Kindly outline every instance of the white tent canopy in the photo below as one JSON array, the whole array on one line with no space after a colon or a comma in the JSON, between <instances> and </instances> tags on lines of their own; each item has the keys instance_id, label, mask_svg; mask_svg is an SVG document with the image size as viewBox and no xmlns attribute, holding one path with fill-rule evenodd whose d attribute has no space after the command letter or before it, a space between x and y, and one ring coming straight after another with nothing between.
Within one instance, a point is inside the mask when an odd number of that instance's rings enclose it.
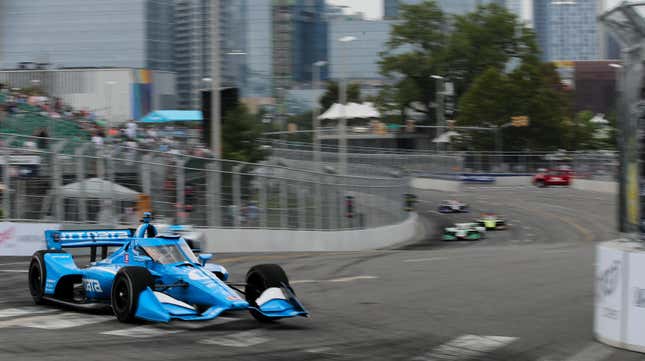
<instances>
[{"instance_id":1,"label":"white tent canopy","mask_svg":"<svg viewBox=\"0 0 645 361\"><path fill-rule=\"evenodd\" d=\"M443 133L437 137L431 142L436 143L451 143L453 137L458 137L460 134L454 131L448 131Z\"/></svg>"},{"instance_id":2,"label":"white tent canopy","mask_svg":"<svg viewBox=\"0 0 645 361\"><path fill-rule=\"evenodd\" d=\"M335 120L343 118L343 115L346 119L365 118L379 118L381 115L378 110L374 107L373 103L367 102L361 104L355 103L349 103L345 105L337 103L333 104L326 112L319 116L319 119L324 120Z\"/></svg>"},{"instance_id":3,"label":"white tent canopy","mask_svg":"<svg viewBox=\"0 0 645 361\"><path fill-rule=\"evenodd\" d=\"M90 178L79 182L72 183L65 186L61 187L61 195L65 198L79 198L83 196L89 199L100 199L120 201L136 201L139 193L131 189L100 178Z\"/></svg>"}]
</instances>

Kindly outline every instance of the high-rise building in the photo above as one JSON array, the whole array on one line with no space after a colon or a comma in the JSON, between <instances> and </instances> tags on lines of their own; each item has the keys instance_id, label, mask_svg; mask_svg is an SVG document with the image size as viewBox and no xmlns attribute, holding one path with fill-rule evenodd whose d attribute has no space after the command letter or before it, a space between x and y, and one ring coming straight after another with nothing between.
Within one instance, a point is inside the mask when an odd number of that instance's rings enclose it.
<instances>
[{"instance_id":1,"label":"high-rise building","mask_svg":"<svg viewBox=\"0 0 645 361\"><path fill-rule=\"evenodd\" d=\"M176 0L175 5L174 24L174 67L177 77L178 104L180 108L189 109L199 109L201 99L201 90L210 89L211 85L207 80L211 77L212 70L211 15L211 0ZM222 87L240 87L239 80L242 76L242 68L244 53L244 42L242 17L244 4L236 1L221 1L219 13L220 41L220 82Z\"/></svg>"},{"instance_id":2,"label":"high-rise building","mask_svg":"<svg viewBox=\"0 0 645 361\"><path fill-rule=\"evenodd\" d=\"M384 49L392 27L396 20L373 20L357 19L350 17L340 17L331 20L329 24L329 78L337 80L344 77L367 80L378 79L382 78L379 71L380 52ZM337 40L345 36L353 36L357 39L350 43L344 43Z\"/></svg>"},{"instance_id":3,"label":"high-rise building","mask_svg":"<svg viewBox=\"0 0 645 361\"><path fill-rule=\"evenodd\" d=\"M172 52L173 12L174 0L59 0L54 2L47 0L3 0L0 15L0 40L2 57L0 61L0 68L16 68L19 63L34 63L47 64L51 67L112 67L143 68L157 70L173 70Z\"/></svg>"},{"instance_id":4,"label":"high-rise building","mask_svg":"<svg viewBox=\"0 0 645 361\"><path fill-rule=\"evenodd\" d=\"M542 53L542 57L545 61L568 60L595 60L603 57L603 34L596 19L597 15L604 10L602 0L585 0L567 1L535 0L534 5L534 27Z\"/></svg>"},{"instance_id":5,"label":"high-rise building","mask_svg":"<svg viewBox=\"0 0 645 361\"><path fill-rule=\"evenodd\" d=\"M462 15L474 11L479 5L491 3L497 3L504 6L505 0L436 0L441 9L446 13L456 15ZM384 0L384 19L394 19L398 18L400 4L419 4L425 0Z\"/></svg>"}]
</instances>

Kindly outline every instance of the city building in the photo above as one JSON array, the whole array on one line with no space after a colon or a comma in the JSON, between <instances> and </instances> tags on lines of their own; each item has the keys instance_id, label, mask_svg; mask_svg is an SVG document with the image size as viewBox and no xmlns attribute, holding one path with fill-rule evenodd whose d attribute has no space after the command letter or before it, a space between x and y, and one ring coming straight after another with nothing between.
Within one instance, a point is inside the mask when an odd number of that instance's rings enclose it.
<instances>
[{"instance_id":1,"label":"city building","mask_svg":"<svg viewBox=\"0 0 645 361\"><path fill-rule=\"evenodd\" d=\"M501 5L505 5L505 0L437 0L437 2L441 8L445 13L456 15L462 15L473 11L480 5L490 3L497 3ZM419 4L425 0L384 0L384 19L395 19L399 17L399 12L400 4Z\"/></svg>"},{"instance_id":2,"label":"city building","mask_svg":"<svg viewBox=\"0 0 645 361\"><path fill-rule=\"evenodd\" d=\"M212 46L211 39L211 0L177 0L175 4L174 27L174 70L177 75L178 106L183 109L199 109L201 100L201 91L211 87ZM240 80L243 76L244 52L245 43L243 19L246 3L235 1L221 1L220 6L219 18L220 36L220 81L222 87L241 87Z\"/></svg>"},{"instance_id":3,"label":"city building","mask_svg":"<svg viewBox=\"0 0 645 361\"><path fill-rule=\"evenodd\" d=\"M604 1L600 0L552 1L544 1L534 1L533 6L534 27L542 53L542 57L544 61L567 60L596 60L604 57L604 35L595 17L604 10Z\"/></svg>"},{"instance_id":4,"label":"city building","mask_svg":"<svg viewBox=\"0 0 645 361\"><path fill-rule=\"evenodd\" d=\"M173 72L126 68L111 68L97 69L81 68L82 69L26 70L16 70L0 71L0 83L4 83L14 88L27 88L35 86L42 88L46 93L59 98L76 109L89 111L96 113L99 118L105 119L112 125L119 125L130 119L139 119L155 109L175 109L175 76Z\"/></svg>"},{"instance_id":5,"label":"city building","mask_svg":"<svg viewBox=\"0 0 645 361\"><path fill-rule=\"evenodd\" d=\"M173 65L172 52L172 18L174 2L170 0L113 0L108 2L100 0L61 0L53 2L46 0L3 0L0 15L0 42L1 48L0 69L16 69L20 63L37 63L44 67L56 68L65 67L120 67L172 71Z\"/></svg>"},{"instance_id":6,"label":"city building","mask_svg":"<svg viewBox=\"0 0 645 361\"><path fill-rule=\"evenodd\" d=\"M382 79L379 69L380 52L384 49L389 38L391 27L397 20L373 20L357 19L350 17L339 17L330 20L329 27L328 47L329 53L329 78L337 80L346 77L356 80L365 80ZM352 43L340 43L339 39L346 36L352 36L356 38Z\"/></svg>"},{"instance_id":7,"label":"city building","mask_svg":"<svg viewBox=\"0 0 645 361\"><path fill-rule=\"evenodd\" d=\"M575 86L574 99L574 110L577 111L589 110L598 113L608 114L616 110L616 84L618 73L618 69L610 64L616 64L616 60L605 60L601 61L576 61L574 64L574 82Z\"/></svg>"}]
</instances>

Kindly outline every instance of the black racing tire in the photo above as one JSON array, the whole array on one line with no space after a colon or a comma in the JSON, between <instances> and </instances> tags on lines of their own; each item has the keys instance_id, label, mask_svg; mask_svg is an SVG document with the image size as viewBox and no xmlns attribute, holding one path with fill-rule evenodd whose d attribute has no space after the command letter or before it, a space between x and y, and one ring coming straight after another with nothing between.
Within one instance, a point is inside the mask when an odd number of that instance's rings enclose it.
<instances>
[{"instance_id":1,"label":"black racing tire","mask_svg":"<svg viewBox=\"0 0 645 361\"><path fill-rule=\"evenodd\" d=\"M46 276L47 272L44 258L45 254L62 253L67 253L59 250L41 250L34 253L31 260L28 273L28 280L30 293L33 299L35 304L40 305L47 303L44 299L45 295Z\"/></svg>"},{"instance_id":2,"label":"black racing tire","mask_svg":"<svg viewBox=\"0 0 645 361\"><path fill-rule=\"evenodd\" d=\"M546 182L543 180L539 180L535 182L536 186L540 188L545 188L546 186Z\"/></svg>"},{"instance_id":3,"label":"black racing tire","mask_svg":"<svg viewBox=\"0 0 645 361\"><path fill-rule=\"evenodd\" d=\"M248 303L253 307L258 307L256 301L265 290L269 288L276 287L282 288L284 284L293 294L293 290L290 285L286 274L280 265L272 264L260 264L252 267L247 273L245 291L245 297ZM250 312L255 319L261 322L271 322L276 320L276 318L270 318L263 315L255 310L251 309Z\"/></svg>"},{"instance_id":4,"label":"black racing tire","mask_svg":"<svg viewBox=\"0 0 645 361\"><path fill-rule=\"evenodd\" d=\"M114 313L118 320L125 323L131 323L137 321L135 316L138 306L138 300L140 293L144 291L147 287L152 286L154 281L150 273L146 268L140 267L123 267L117 273L114 280L111 292L111 305Z\"/></svg>"}]
</instances>

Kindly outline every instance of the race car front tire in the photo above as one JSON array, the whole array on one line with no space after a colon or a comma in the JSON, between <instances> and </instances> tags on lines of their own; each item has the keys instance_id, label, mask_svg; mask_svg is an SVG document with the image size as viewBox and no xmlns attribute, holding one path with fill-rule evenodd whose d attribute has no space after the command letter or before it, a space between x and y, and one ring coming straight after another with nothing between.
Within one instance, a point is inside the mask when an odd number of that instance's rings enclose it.
<instances>
[{"instance_id":1,"label":"race car front tire","mask_svg":"<svg viewBox=\"0 0 645 361\"><path fill-rule=\"evenodd\" d=\"M140 293L144 291L147 287L153 286L153 279L150 273L146 268L140 267L123 267L118 272L114 280L111 292L111 304L114 314L120 322L131 323L137 320L135 316L138 306L138 301Z\"/></svg>"},{"instance_id":2,"label":"race car front tire","mask_svg":"<svg viewBox=\"0 0 645 361\"><path fill-rule=\"evenodd\" d=\"M245 291L245 296L248 303L254 307L258 307L256 301L266 289L274 287L282 288L284 286L288 287L291 292L295 294L289 283L286 273L281 266L274 264L263 264L254 266L247 272ZM255 310L251 309L250 312L254 318L261 322L270 322L276 319L267 317Z\"/></svg>"},{"instance_id":3,"label":"race car front tire","mask_svg":"<svg viewBox=\"0 0 645 361\"><path fill-rule=\"evenodd\" d=\"M59 250L41 250L34 253L30 263L28 275L30 293L34 301L34 303L40 305L46 303L44 299L45 294L46 276L47 272L44 258L45 254L52 253L67 253Z\"/></svg>"}]
</instances>

